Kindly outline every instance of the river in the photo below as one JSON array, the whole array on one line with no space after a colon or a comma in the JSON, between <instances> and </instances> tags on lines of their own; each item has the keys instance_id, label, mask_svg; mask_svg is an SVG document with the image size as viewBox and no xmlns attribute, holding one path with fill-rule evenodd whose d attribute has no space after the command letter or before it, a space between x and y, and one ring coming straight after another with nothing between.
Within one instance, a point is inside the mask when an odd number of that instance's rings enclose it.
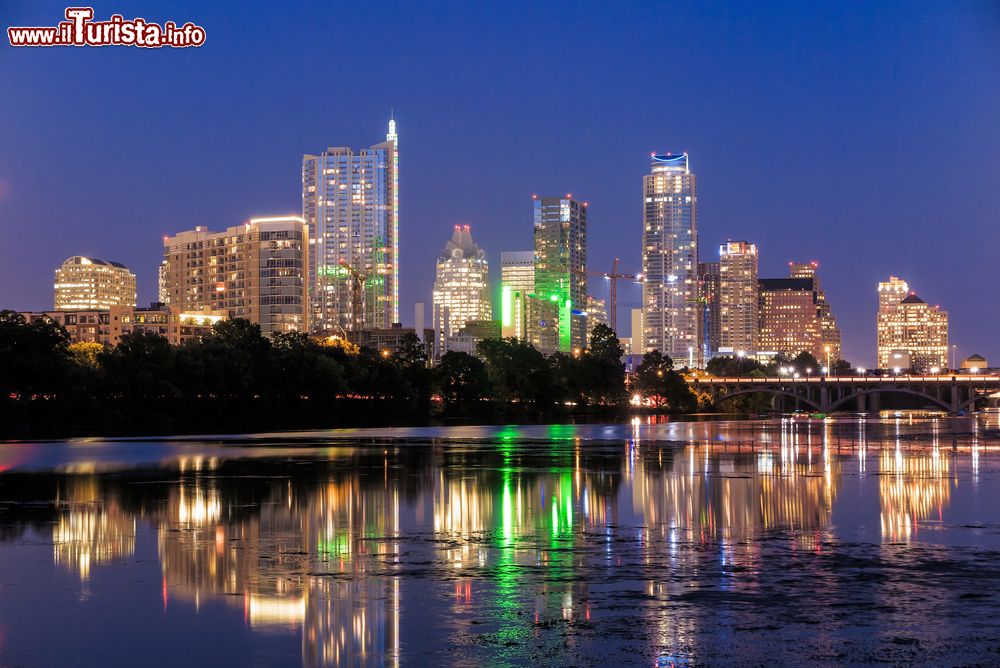
<instances>
[{"instance_id":1,"label":"river","mask_svg":"<svg viewBox=\"0 0 1000 668\"><path fill-rule=\"evenodd\" d=\"M699 422L638 420L623 424L382 429L215 436L0 443L0 666L213 665L274 666L383 665L634 665L638 666L996 664L1000 655L1000 421L992 416L728 420Z\"/></svg>"}]
</instances>

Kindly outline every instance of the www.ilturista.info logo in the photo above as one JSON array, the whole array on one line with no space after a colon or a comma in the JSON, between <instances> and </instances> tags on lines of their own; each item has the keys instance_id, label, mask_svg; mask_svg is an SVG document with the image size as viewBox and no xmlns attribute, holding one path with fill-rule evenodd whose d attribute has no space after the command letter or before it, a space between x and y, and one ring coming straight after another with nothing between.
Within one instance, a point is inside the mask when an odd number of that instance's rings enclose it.
<instances>
[{"instance_id":1,"label":"www.ilturista.info logo","mask_svg":"<svg viewBox=\"0 0 1000 668\"><path fill-rule=\"evenodd\" d=\"M70 7L65 10L66 21L61 21L56 27L10 27L6 30L12 47L91 46L132 46L146 48L170 47L179 48L203 46L206 38L205 29L190 22L180 26L171 20L163 24L150 23L141 17L127 20L118 14L112 15L108 21L93 21L94 11L89 7Z\"/></svg>"}]
</instances>

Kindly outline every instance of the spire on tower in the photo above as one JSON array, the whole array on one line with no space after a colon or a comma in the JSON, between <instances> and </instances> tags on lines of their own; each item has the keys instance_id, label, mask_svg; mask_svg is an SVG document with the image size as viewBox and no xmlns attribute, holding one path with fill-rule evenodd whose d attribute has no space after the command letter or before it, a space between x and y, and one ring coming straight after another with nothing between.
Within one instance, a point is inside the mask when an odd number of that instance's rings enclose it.
<instances>
[{"instance_id":1,"label":"spire on tower","mask_svg":"<svg viewBox=\"0 0 1000 668\"><path fill-rule=\"evenodd\" d=\"M396 130L396 123L394 117L394 112L392 108L390 110L390 118L388 126L388 132L386 136L386 141L398 142L398 136Z\"/></svg>"}]
</instances>

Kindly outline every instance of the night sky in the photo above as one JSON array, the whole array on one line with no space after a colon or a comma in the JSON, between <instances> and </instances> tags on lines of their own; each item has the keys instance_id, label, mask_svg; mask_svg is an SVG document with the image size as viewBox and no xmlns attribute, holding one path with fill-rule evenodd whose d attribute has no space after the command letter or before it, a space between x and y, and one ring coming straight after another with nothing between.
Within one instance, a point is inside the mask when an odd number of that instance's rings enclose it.
<instances>
[{"instance_id":1,"label":"night sky","mask_svg":"<svg viewBox=\"0 0 1000 668\"><path fill-rule=\"evenodd\" d=\"M500 250L531 249L531 195L571 194L589 202L589 267L605 271L618 255L624 269L639 271L642 182L651 152L689 152L698 180L701 259L713 259L726 238L753 240L761 252L761 277L785 276L789 259L819 260L823 285L844 333L844 357L859 365L874 363L876 283L896 273L927 301L947 308L960 357L977 351L1000 365L1000 311L997 302L1000 237L1000 2L580 3L457 2L453 4L356 2L270 3L130 2L93 2L98 20L117 12L159 23L191 21L206 28L207 44L197 49L88 48L12 49L3 36L0 58L0 308L51 309L53 269L68 256L83 254L124 262L138 274L140 303L154 301L163 235L202 225L218 231L253 216L301 212L301 154L341 145L363 147L383 140L391 108L400 132L401 308L404 322L412 325L414 301L430 302L435 259L456 223L470 224L498 279ZM0 1L0 24L55 26L66 3ZM621 334L628 335L627 312L640 301L638 288L620 289ZM604 280L592 280L592 293L607 296Z\"/></svg>"}]
</instances>

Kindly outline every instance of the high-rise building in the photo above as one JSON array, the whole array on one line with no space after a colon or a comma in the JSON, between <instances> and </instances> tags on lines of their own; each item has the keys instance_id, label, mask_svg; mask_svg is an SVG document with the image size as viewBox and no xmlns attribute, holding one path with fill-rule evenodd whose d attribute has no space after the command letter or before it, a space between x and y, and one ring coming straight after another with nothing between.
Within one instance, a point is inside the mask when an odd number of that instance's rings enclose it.
<instances>
[{"instance_id":1,"label":"high-rise building","mask_svg":"<svg viewBox=\"0 0 1000 668\"><path fill-rule=\"evenodd\" d=\"M889 281L879 283L879 308L877 316L877 353L879 368L891 368L904 365L893 360L905 359L914 372L927 372L933 367L948 368L948 314L937 306L930 306L913 292L905 293L908 287L906 282L891 276Z\"/></svg>"},{"instance_id":2,"label":"high-rise building","mask_svg":"<svg viewBox=\"0 0 1000 668\"><path fill-rule=\"evenodd\" d=\"M616 328L610 326L607 313L605 301L592 295L588 295L586 299L586 330L585 334L589 344L589 336L595 326L601 324L611 327L612 331Z\"/></svg>"},{"instance_id":3,"label":"high-rise building","mask_svg":"<svg viewBox=\"0 0 1000 668\"><path fill-rule=\"evenodd\" d=\"M586 318L583 314L586 305L587 289L586 265L587 259L587 204L579 202L568 194L564 197L533 197L535 256L534 290L537 299L547 303L539 307L539 316L529 321L529 336L536 345L547 352L561 351L566 352L586 344ZM535 336L530 329L538 329L539 335Z\"/></svg>"},{"instance_id":4,"label":"high-rise building","mask_svg":"<svg viewBox=\"0 0 1000 668\"><path fill-rule=\"evenodd\" d=\"M306 287L306 267L308 263L308 242L306 226L301 217L252 218L244 224L214 234L201 226L164 239L164 258L161 272L163 293L166 303L180 313L223 313L230 318L245 318L259 324L265 336L275 332L306 331L308 324L308 305Z\"/></svg>"},{"instance_id":5,"label":"high-rise building","mask_svg":"<svg viewBox=\"0 0 1000 668\"><path fill-rule=\"evenodd\" d=\"M399 320L399 265L398 138L394 119L390 121L385 141L357 151L347 147L332 147L317 155L304 155L302 171L303 217L307 223L310 242L308 277L312 329L318 331L343 331L358 327L386 328Z\"/></svg>"},{"instance_id":6,"label":"high-rise building","mask_svg":"<svg viewBox=\"0 0 1000 668\"><path fill-rule=\"evenodd\" d=\"M526 301L529 295L534 295L534 251L503 251L501 255L501 332L503 337L513 337L527 340Z\"/></svg>"},{"instance_id":7,"label":"high-rise building","mask_svg":"<svg viewBox=\"0 0 1000 668\"><path fill-rule=\"evenodd\" d=\"M55 272L54 291L54 308L58 310L105 309L115 306L136 306L136 277L125 265L100 259L78 256L67 258Z\"/></svg>"},{"instance_id":8,"label":"high-rise building","mask_svg":"<svg viewBox=\"0 0 1000 668\"><path fill-rule=\"evenodd\" d=\"M718 262L698 262L698 301L701 308L701 323L700 327L701 339L701 353L704 360L709 360L718 353L720 342L719 298L720 294L720 266Z\"/></svg>"},{"instance_id":9,"label":"high-rise building","mask_svg":"<svg viewBox=\"0 0 1000 668\"><path fill-rule=\"evenodd\" d=\"M456 226L452 236L437 259L436 268L436 279L433 292L433 315L434 329L437 334L436 351L439 356L447 351L449 338L458 333L469 321L489 321L492 317L489 286L488 263L484 253L473 241L469 225Z\"/></svg>"},{"instance_id":10,"label":"high-rise building","mask_svg":"<svg viewBox=\"0 0 1000 668\"><path fill-rule=\"evenodd\" d=\"M695 175L690 171L688 155L684 153L679 155L651 155L651 173L643 177L644 210L642 252L644 331L646 349L657 349L675 359L701 358L701 341L699 335L701 314L697 300L697 196Z\"/></svg>"},{"instance_id":11,"label":"high-rise building","mask_svg":"<svg viewBox=\"0 0 1000 668\"><path fill-rule=\"evenodd\" d=\"M789 262L789 277L794 278L806 278L811 280L813 284L813 290L816 294L817 316L819 320L821 335L821 349L822 355L816 355L817 360L824 361L828 359L832 362L841 359L842 350L841 333L821 285L817 272L818 268L818 263L814 261L808 262L794 262Z\"/></svg>"},{"instance_id":12,"label":"high-rise building","mask_svg":"<svg viewBox=\"0 0 1000 668\"><path fill-rule=\"evenodd\" d=\"M719 251L719 313L720 349L730 354L743 352L749 353L758 351L759 318L758 301L758 257L756 245L743 241L730 241L721 245Z\"/></svg>"},{"instance_id":13,"label":"high-rise building","mask_svg":"<svg viewBox=\"0 0 1000 668\"><path fill-rule=\"evenodd\" d=\"M791 359L802 352L808 352L824 365L828 359L832 363L841 357L840 332L820 284L816 271L818 266L816 262L804 263L789 262L789 278L763 279L759 281L759 315L760 321L759 350L765 352L776 352Z\"/></svg>"},{"instance_id":14,"label":"high-rise building","mask_svg":"<svg viewBox=\"0 0 1000 668\"><path fill-rule=\"evenodd\" d=\"M890 276L889 280L878 284L878 308L880 312L892 309L910 293L908 285L906 281L894 276Z\"/></svg>"}]
</instances>

